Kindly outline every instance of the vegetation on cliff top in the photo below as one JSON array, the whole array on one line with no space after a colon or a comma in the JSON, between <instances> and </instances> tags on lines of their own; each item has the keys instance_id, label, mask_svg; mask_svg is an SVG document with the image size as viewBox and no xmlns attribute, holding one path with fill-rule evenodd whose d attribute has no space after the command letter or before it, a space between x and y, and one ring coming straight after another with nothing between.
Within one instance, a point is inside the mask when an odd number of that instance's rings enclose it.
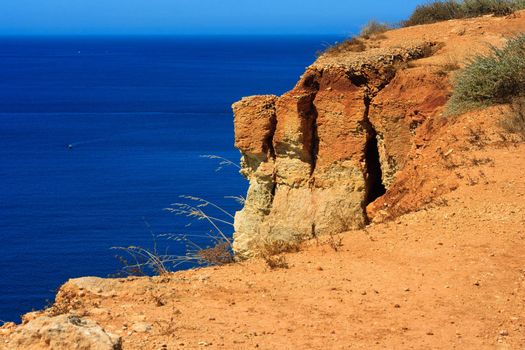
<instances>
[{"instance_id":1,"label":"vegetation on cliff top","mask_svg":"<svg viewBox=\"0 0 525 350\"><path fill-rule=\"evenodd\" d=\"M465 0L461 1L453 0L445 1L434 1L427 4L418 5L407 21L402 21L401 25L405 27L423 24L427 24L454 19L468 18L491 14L498 16L506 16L518 10L525 8L525 0Z\"/></svg>"},{"instance_id":2,"label":"vegetation on cliff top","mask_svg":"<svg viewBox=\"0 0 525 350\"><path fill-rule=\"evenodd\" d=\"M333 45L329 46L323 51L319 51L315 54L318 57L323 54L337 54L347 52L360 52L365 51L367 47L364 41L366 39L378 40L382 38L382 34L392 29L403 27L408 27L417 25L428 24L455 19L472 18L492 14L498 16L504 16L509 15L519 10L525 9L525 0L447 0L445 1L433 1L426 4L418 5L414 11L407 20L402 21L396 25L371 20L365 25L357 36L352 36L340 43L337 42Z\"/></svg>"},{"instance_id":3,"label":"vegetation on cliff top","mask_svg":"<svg viewBox=\"0 0 525 350\"><path fill-rule=\"evenodd\" d=\"M454 92L447 106L449 114L459 114L474 109L502 103L510 103L516 98L525 94L525 33L510 39L505 46L501 48L491 47L490 54L478 55L471 59L465 69L458 73L454 81Z\"/></svg>"},{"instance_id":4,"label":"vegetation on cliff top","mask_svg":"<svg viewBox=\"0 0 525 350\"><path fill-rule=\"evenodd\" d=\"M381 34L393 28L389 24L381 22L374 20L370 20L361 30L358 36L352 37L349 38L340 43L337 42L333 45L327 47L324 51L320 51L316 52L316 56L320 57L319 56L325 53L336 54L346 52L361 52L366 50L366 46L363 40L368 39L376 40L382 38Z\"/></svg>"}]
</instances>

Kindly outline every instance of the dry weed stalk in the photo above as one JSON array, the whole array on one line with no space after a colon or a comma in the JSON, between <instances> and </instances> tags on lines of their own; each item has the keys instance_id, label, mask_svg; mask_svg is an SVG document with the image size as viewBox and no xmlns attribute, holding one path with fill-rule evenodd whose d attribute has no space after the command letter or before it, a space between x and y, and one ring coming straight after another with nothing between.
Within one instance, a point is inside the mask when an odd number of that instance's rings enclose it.
<instances>
[{"instance_id":1,"label":"dry weed stalk","mask_svg":"<svg viewBox=\"0 0 525 350\"><path fill-rule=\"evenodd\" d=\"M204 234L177 234L167 233L155 235L147 222L145 222L153 239L153 247L150 249L138 246L118 247L112 248L124 252L126 256L116 256L123 266L122 274L129 275L146 275L152 273L163 275L175 270L182 265L188 266L203 265L220 265L234 262L234 256L231 235L227 234L224 227L233 227L234 216L220 206L205 199L193 196L183 195L181 202L174 203L165 210L174 214L203 222L212 227L210 231ZM181 255L168 254L167 250L161 254L157 247L157 242L160 238L185 245L185 254ZM232 166L240 169L239 165L229 159L216 155L202 155L200 157L219 161L218 171L227 166ZM233 199L243 206L245 199L241 196L229 196L224 198ZM207 241L204 247L201 241ZM214 212L213 216L210 212Z\"/></svg>"},{"instance_id":2,"label":"dry weed stalk","mask_svg":"<svg viewBox=\"0 0 525 350\"><path fill-rule=\"evenodd\" d=\"M122 273L126 275L147 275L151 273L162 275L167 274L178 269L181 265L188 266L194 266L223 265L234 261L234 255L232 247L232 239L225 233L224 226L233 227L233 216L220 206L201 198L192 196L180 196L185 202L173 203L166 211L200 221L204 221L213 228L208 232L203 234L177 234L167 233L155 235L150 231L154 243L151 249L138 246L118 247L112 248L124 252L126 256L117 256L123 266ZM158 239L163 239L184 245L185 255L175 255L159 251L157 245ZM211 209L215 211L215 215L210 214L204 209ZM203 246L199 241L207 241L207 245ZM239 201L239 197L232 197Z\"/></svg>"},{"instance_id":3,"label":"dry weed stalk","mask_svg":"<svg viewBox=\"0 0 525 350\"><path fill-rule=\"evenodd\" d=\"M338 234L330 233L328 239L328 245L336 252L340 251L340 250L343 246L343 236L340 234Z\"/></svg>"},{"instance_id":4,"label":"dry weed stalk","mask_svg":"<svg viewBox=\"0 0 525 350\"><path fill-rule=\"evenodd\" d=\"M257 240L254 244L254 251L256 251L256 256L262 258L270 269L289 268L286 257L283 253L288 253L299 252L301 249L301 240L298 235L289 241L287 241L280 239L276 239L266 238Z\"/></svg>"}]
</instances>

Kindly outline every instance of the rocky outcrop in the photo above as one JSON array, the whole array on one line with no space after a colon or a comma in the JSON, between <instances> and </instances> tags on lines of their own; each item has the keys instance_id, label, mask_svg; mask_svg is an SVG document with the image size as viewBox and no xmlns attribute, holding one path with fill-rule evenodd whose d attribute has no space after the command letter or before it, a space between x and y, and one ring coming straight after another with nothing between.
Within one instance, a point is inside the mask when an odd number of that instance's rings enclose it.
<instances>
[{"instance_id":1,"label":"rocky outcrop","mask_svg":"<svg viewBox=\"0 0 525 350\"><path fill-rule=\"evenodd\" d=\"M245 207L235 215L234 249L241 256L250 256L262 240L299 240L361 227L368 222L366 206L385 192L394 179L396 173L403 165L412 145L415 129L446 102L447 88L444 79L432 74L410 69L406 63L430 55L437 45L430 42L422 42L402 48L376 49L364 53L341 57L322 57L307 70L293 90L279 97L271 95L246 97L233 105L235 120L235 144L242 154L242 173L250 182ZM432 85L432 89L415 89L407 95L400 90L413 85L423 86ZM435 84L444 87L436 94Z\"/></svg>"},{"instance_id":2,"label":"rocky outcrop","mask_svg":"<svg viewBox=\"0 0 525 350\"><path fill-rule=\"evenodd\" d=\"M72 314L65 314L53 317L45 316L39 316L16 328L10 336L9 340L5 344L6 350L13 349L38 350L42 349L65 350L77 349L80 350L121 350L121 338L115 335L105 332L96 322L86 319L84 319Z\"/></svg>"}]
</instances>

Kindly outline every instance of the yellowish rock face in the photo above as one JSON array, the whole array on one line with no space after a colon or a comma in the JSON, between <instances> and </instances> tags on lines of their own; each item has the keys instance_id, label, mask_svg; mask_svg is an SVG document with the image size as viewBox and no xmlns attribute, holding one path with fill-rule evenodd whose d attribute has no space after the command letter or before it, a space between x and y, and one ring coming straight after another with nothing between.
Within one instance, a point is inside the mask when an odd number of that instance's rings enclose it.
<instances>
[{"instance_id":1,"label":"yellowish rock face","mask_svg":"<svg viewBox=\"0 0 525 350\"><path fill-rule=\"evenodd\" d=\"M233 105L235 117L235 144L242 154L242 173L251 181L245 206L235 217L235 248L239 256L250 256L257 250L257 242L264 240L286 241L307 239L319 235L341 232L361 227L368 221L365 209L371 200L370 193L379 192L373 186L383 186L381 177L376 178L383 166L388 182L392 181L398 168L391 169L393 164L402 164L412 142L411 123L398 123L388 116L384 116L380 106L385 101L384 97L375 105L373 123L370 117L370 106L381 91L388 88L388 83L397 77L396 73L406 62L423 57L432 51L433 43L423 42L403 48L394 48L377 51L365 57L361 56L337 65L316 63L307 70L294 89L280 97L268 95L245 98ZM413 103L417 106L422 104L420 99ZM390 101L387 93L386 104Z\"/></svg>"}]
</instances>

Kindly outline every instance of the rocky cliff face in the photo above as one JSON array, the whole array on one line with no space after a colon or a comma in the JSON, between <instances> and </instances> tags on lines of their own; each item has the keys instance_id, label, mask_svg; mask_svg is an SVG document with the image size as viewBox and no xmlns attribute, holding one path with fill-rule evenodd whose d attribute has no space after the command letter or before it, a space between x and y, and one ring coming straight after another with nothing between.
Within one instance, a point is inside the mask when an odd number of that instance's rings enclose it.
<instances>
[{"instance_id":1,"label":"rocky cliff face","mask_svg":"<svg viewBox=\"0 0 525 350\"><path fill-rule=\"evenodd\" d=\"M271 95L246 97L233 105L235 120L235 145L242 153L242 173L250 182L245 208L235 215L235 249L241 256L251 255L261 241L304 239L326 234L337 233L364 226L369 220L366 207L388 189L405 162L418 127L426 119L437 113L447 100L448 87L443 78L423 70L409 69L410 62L431 55L438 47L434 42L421 42L403 47L379 48L345 57L322 57L306 71L293 90L279 97ZM424 89L427 84L433 89Z\"/></svg>"}]
</instances>

